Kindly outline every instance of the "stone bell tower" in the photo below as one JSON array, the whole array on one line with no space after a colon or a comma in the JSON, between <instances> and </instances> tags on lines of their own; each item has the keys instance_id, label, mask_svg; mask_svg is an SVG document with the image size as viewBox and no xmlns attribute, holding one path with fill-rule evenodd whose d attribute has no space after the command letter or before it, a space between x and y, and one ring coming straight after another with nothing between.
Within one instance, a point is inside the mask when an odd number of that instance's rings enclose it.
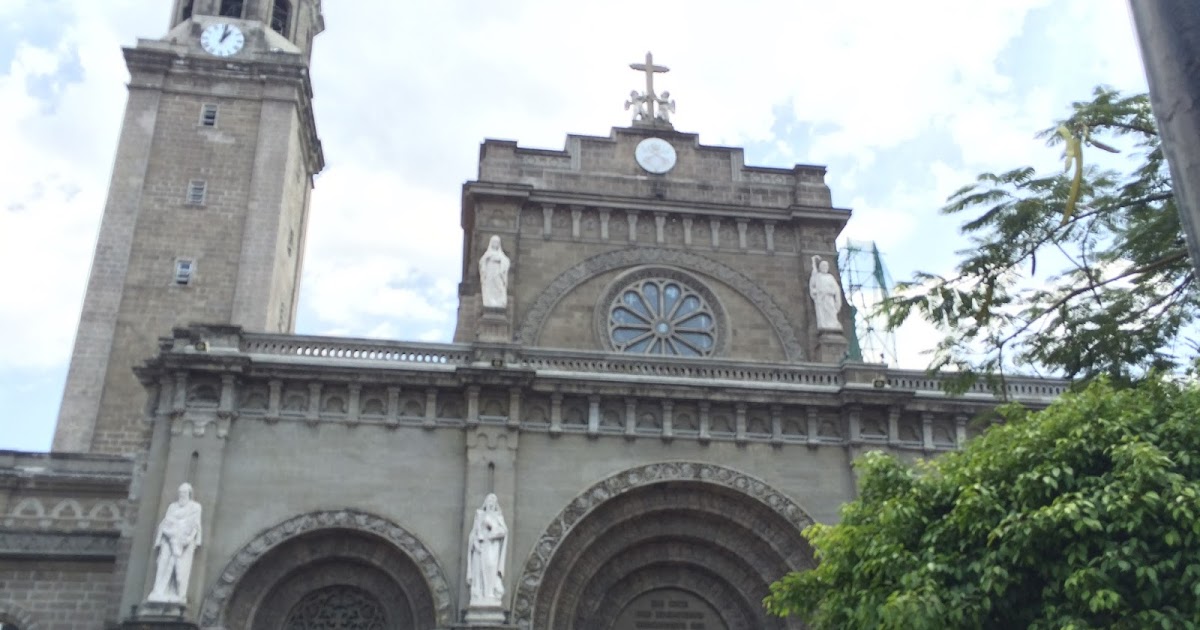
<instances>
[{"instance_id":1,"label":"stone bell tower","mask_svg":"<svg viewBox=\"0 0 1200 630\"><path fill-rule=\"evenodd\" d=\"M146 397L131 368L157 352L156 340L177 326L199 321L231 324L257 331L292 332L313 177L324 166L313 117L309 62L313 37L323 29L320 0L175 0L168 35L123 50L130 74L128 103L53 444L55 451L130 452L142 447L149 434L141 419Z\"/></svg>"}]
</instances>

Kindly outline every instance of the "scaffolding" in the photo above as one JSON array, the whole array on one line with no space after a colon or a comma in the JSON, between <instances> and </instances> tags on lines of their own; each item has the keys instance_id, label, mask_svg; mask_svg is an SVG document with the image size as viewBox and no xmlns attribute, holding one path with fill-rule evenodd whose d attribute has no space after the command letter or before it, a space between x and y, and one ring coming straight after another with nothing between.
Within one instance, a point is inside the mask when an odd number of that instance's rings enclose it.
<instances>
[{"instance_id":1,"label":"scaffolding","mask_svg":"<svg viewBox=\"0 0 1200 630\"><path fill-rule=\"evenodd\" d=\"M851 317L852 327L849 341L848 358L853 361L877 362L892 365L897 365L896 337L886 326L887 317L882 305L889 296L894 285L875 242L848 240L840 250L838 258L838 267Z\"/></svg>"}]
</instances>

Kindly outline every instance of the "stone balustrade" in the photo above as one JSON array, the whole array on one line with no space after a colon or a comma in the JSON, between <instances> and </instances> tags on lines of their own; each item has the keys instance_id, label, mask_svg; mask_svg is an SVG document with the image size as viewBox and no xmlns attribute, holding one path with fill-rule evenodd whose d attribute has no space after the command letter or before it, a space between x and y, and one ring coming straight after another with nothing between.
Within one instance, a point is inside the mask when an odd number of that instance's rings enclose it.
<instances>
[{"instance_id":1,"label":"stone balustrade","mask_svg":"<svg viewBox=\"0 0 1200 630\"><path fill-rule=\"evenodd\" d=\"M982 383L957 396L942 391L942 380L923 373L867 364L780 364L716 359L694 360L514 346L505 344L439 344L244 333L233 327L177 329L175 339L163 343L163 354L140 371L143 380L157 395L154 416L174 421L173 431L203 434L212 425L223 438L235 419L364 425L459 429L479 424L498 424L525 431L636 439L719 441L820 445L883 444L893 448L929 451L958 448L973 429L972 419L994 407L998 398ZM1004 383L1009 399L1044 407L1069 386L1064 381L1014 377Z\"/></svg>"}]
</instances>

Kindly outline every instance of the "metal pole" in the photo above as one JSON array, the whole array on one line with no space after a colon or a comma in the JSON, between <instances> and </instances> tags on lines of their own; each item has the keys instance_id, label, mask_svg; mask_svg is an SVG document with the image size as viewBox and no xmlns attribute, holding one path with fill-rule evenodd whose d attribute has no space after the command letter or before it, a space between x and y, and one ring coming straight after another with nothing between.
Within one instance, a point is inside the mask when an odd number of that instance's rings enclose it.
<instances>
[{"instance_id":1,"label":"metal pole","mask_svg":"<svg viewBox=\"0 0 1200 630\"><path fill-rule=\"evenodd\" d=\"M1149 86L1151 103L1158 125L1162 144L1169 166L1177 205L1197 280L1200 281L1200 163L1200 0L1130 0L1130 6L1140 43Z\"/></svg>"}]
</instances>

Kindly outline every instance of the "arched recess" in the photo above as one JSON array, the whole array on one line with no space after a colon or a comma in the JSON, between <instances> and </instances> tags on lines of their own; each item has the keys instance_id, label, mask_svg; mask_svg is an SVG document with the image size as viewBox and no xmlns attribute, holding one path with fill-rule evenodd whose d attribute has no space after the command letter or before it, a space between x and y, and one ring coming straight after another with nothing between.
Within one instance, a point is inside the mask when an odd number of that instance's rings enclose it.
<instances>
[{"instance_id":1,"label":"arched recess","mask_svg":"<svg viewBox=\"0 0 1200 630\"><path fill-rule=\"evenodd\" d=\"M760 604L770 583L788 572L814 567L813 552L799 532L813 521L794 501L764 482L734 470L707 463L675 462L648 465L624 471L597 483L572 501L551 523L537 541L515 586L512 621L522 629L613 630L619 618L630 617L629 607L656 592L677 593L676 604L685 605L689 597L717 616L706 620L711 628L801 628L798 621L768 617Z\"/></svg>"},{"instance_id":2,"label":"arched recess","mask_svg":"<svg viewBox=\"0 0 1200 630\"><path fill-rule=\"evenodd\" d=\"M200 626L252 629L280 626L299 609L337 587L381 608L391 627L423 629L448 625L453 619L450 593L445 575L430 551L417 539L397 524L377 516L353 510L312 512L292 518L260 533L234 556L205 597L200 614Z\"/></svg>"},{"instance_id":3,"label":"arched recess","mask_svg":"<svg viewBox=\"0 0 1200 630\"><path fill-rule=\"evenodd\" d=\"M12 603L7 601L0 601L0 623L10 624L14 626L19 630L38 630L42 627L36 623L31 614Z\"/></svg>"},{"instance_id":4,"label":"arched recess","mask_svg":"<svg viewBox=\"0 0 1200 630\"><path fill-rule=\"evenodd\" d=\"M701 273L720 280L753 304L770 323L784 350L787 360L793 362L804 360L804 354L794 329L783 311L770 295L747 276L722 263L690 252L663 248L630 248L603 253L583 261L559 275L537 298L526 313L515 335L516 343L534 343L539 336L550 314L559 301L582 283L602 273L633 266L653 264L675 266L689 271Z\"/></svg>"}]
</instances>

